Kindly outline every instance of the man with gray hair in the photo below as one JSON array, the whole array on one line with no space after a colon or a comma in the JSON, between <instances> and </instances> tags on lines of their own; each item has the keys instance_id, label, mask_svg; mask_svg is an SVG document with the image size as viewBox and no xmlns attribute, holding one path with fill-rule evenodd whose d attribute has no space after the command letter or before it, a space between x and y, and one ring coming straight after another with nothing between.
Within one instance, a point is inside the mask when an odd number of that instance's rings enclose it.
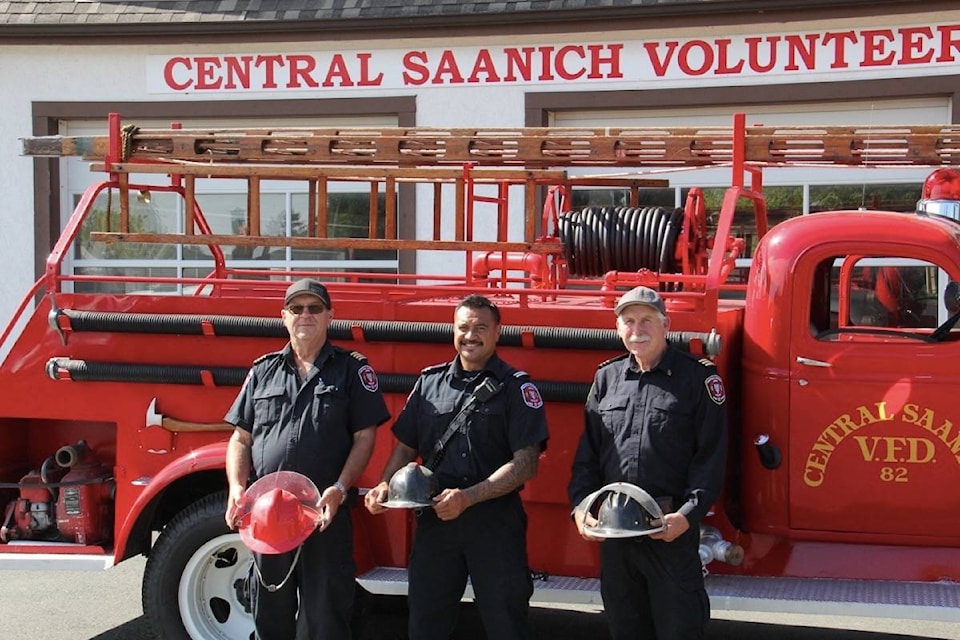
<instances>
[{"instance_id":1,"label":"man with gray hair","mask_svg":"<svg viewBox=\"0 0 960 640\"><path fill-rule=\"evenodd\" d=\"M720 493L724 476L727 435L724 386L712 363L671 347L666 339L670 322L663 299L656 290L638 286L622 296L615 307L617 332L629 352L600 364L585 405L585 427L574 459L568 492L576 525L584 540L600 541L589 532L597 520L580 505L584 498L609 483L625 482L638 486L656 499L663 510L663 531L646 536L604 539L601 548L601 591L612 640L693 640L702 638L710 613L698 550L700 523Z\"/></svg>"},{"instance_id":2,"label":"man with gray hair","mask_svg":"<svg viewBox=\"0 0 960 640\"><path fill-rule=\"evenodd\" d=\"M225 420L236 427L227 446L226 467L229 488L225 516L228 527L235 528L238 508L249 483L277 471L294 471L308 477L320 490L321 523L298 550L280 554L256 554L256 572L251 581L251 596L257 640L291 640L305 624L310 640L350 640L355 581L349 497L374 449L376 427L390 418L375 371L362 354L345 350L331 343L327 335L333 316L332 301L324 284L310 278L294 281L286 290L280 315L290 339L282 350L268 353L255 360Z\"/></svg>"}]
</instances>

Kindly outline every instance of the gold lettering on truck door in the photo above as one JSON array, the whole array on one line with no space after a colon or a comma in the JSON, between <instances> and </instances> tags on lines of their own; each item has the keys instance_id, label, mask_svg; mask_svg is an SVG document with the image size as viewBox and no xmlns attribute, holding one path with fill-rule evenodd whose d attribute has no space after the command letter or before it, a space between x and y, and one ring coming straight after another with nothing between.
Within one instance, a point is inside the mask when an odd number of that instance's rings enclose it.
<instances>
[{"instance_id":1,"label":"gold lettering on truck door","mask_svg":"<svg viewBox=\"0 0 960 640\"><path fill-rule=\"evenodd\" d=\"M810 487L820 487L827 478L829 461L836 450L848 436L852 436L865 463L883 463L879 478L886 482L909 482L908 467L886 465L921 465L936 463L936 441L924 437L893 435L855 435L862 427L882 422L892 422L898 419L900 423L920 427L934 436L946 446L956 461L960 465L960 432L954 432L952 421L942 418L938 419L934 410L914 403L905 404L900 413L887 414L886 402L880 401L871 405L865 404L857 407L849 413L840 414L818 434L806 457L803 475L803 482Z\"/></svg>"}]
</instances>

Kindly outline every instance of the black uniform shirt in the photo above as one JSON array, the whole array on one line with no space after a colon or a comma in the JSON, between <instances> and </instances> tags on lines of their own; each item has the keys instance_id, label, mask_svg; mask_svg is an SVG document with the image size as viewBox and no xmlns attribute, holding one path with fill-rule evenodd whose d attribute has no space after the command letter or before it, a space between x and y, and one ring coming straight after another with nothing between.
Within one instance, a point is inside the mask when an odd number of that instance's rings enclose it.
<instances>
[{"instance_id":1,"label":"black uniform shirt","mask_svg":"<svg viewBox=\"0 0 960 640\"><path fill-rule=\"evenodd\" d=\"M625 481L637 485L655 498L671 497L674 509L685 515L693 527L698 525L720 493L724 477L727 438L724 388L714 366L708 361L699 361L691 355L669 347L659 364L648 372L641 372L632 355L626 354L605 363L597 370L585 407L585 427L574 461L568 495L574 507L590 493L611 482Z\"/></svg>"},{"instance_id":2,"label":"black uniform shirt","mask_svg":"<svg viewBox=\"0 0 960 640\"><path fill-rule=\"evenodd\" d=\"M417 450L424 461L428 460L433 449L466 400L487 375L504 384L501 390L473 412L463 428L451 437L434 472L440 488L466 488L487 478L497 469L512 460L514 452L533 445L545 448L548 436L543 402L539 392L526 373L515 370L494 354L480 373L464 372L457 357L452 362L426 368L422 372L393 428L395 436L406 445Z\"/></svg>"},{"instance_id":3,"label":"black uniform shirt","mask_svg":"<svg viewBox=\"0 0 960 640\"><path fill-rule=\"evenodd\" d=\"M321 490L337 480L352 447L354 433L365 428L382 424L390 417L379 388L376 373L361 354L336 347L327 341L314 362L314 368L304 382L300 379L289 343L282 351L267 354L255 361L233 405L224 420L253 434L253 470L256 478L280 470L297 471L309 477Z\"/></svg>"}]
</instances>

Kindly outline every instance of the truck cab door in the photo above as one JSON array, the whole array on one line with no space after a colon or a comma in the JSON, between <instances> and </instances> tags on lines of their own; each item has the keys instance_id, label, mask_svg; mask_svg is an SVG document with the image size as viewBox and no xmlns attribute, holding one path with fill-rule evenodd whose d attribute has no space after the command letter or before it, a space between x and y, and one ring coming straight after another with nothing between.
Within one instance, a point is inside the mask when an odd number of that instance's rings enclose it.
<instances>
[{"instance_id":1,"label":"truck cab door","mask_svg":"<svg viewBox=\"0 0 960 640\"><path fill-rule=\"evenodd\" d=\"M960 423L960 405L956 401L960 380L960 332L950 332L944 341L933 341L930 336L947 315L938 299L948 275L957 280L957 274L932 260L902 255L862 255L833 253L813 259L798 269L791 324L790 391L790 435L786 460L789 467L789 525L792 530L868 534L960 536Z\"/></svg>"}]
</instances>

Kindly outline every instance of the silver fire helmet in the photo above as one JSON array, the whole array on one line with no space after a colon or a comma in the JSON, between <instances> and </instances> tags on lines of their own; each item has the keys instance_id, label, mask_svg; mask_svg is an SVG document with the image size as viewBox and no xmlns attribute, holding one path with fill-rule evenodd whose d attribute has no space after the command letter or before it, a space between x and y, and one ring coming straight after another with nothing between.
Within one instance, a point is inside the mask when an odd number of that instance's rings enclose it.
<instances>
[{"instance_id":1,"label":"silver fire helmet","mask_svg":"<svg viewBox=\"0 0 960 640\"><path fill-rule=\"evenodd\" d=\"M604 498L596 513L598 525L585 527L587 533L600 538L621 538L642 536L664 531L662 508L647 492L632 484L623 482L610 483L586 497L577 508L592 512L599 498Z\"/></svg>"},{"instance_id":2,"label":"silver fire helmet","mask_svg":"<svg viewBox=\"0 0 960 640\"><path fill-rule=\"evenodd\" d=\"M389 481L388 500L382 505L391 508L418 508L431 506L433 497L437 491L436 480L430 468L411 462L395 472Z\"/></svg>"}]
</instances>

